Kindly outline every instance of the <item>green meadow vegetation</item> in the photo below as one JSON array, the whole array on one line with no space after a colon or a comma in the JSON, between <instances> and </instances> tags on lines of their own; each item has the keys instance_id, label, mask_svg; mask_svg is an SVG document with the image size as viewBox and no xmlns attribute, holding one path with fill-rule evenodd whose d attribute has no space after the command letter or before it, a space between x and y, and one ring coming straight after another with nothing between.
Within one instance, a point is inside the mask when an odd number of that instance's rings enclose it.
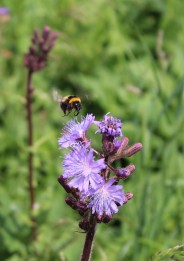
<instances>
[{"instance_id":1,"label":"green meadow vegetation","mask_svg":"<svg viewBox=\"0 0 184 261\"><path fill-rule=\"evenodd\" d=\"M129 138L129 145L140 141L143 145L143 150L129 159L122 160L121 164L132 163L137 167L135 173L122 183L125 191L131 191L135 196L129 203L122 207L109 224L100 224L97 229L92 260L99 261L133 261L184 260L184 173L183 169L184 157L184 95L184 6L182 0L168 1L152 0L95 0L91 1L79 0L32 1L28 0L14 1L2 0L0 5L9 8L9 19L0 19L0 154L0 260L13 261L66 261L79 261L85 237L78 226L80 218L65 202L66 193L56 179L62 172L61 164L63 152L59 150L57 141L65 123L74 117L72 112L69 116L64 117L59 105L53 101L52 92L55 87L62 96L73 94L78 95L82 100L81 116L92 112L98 121L108 112L123 121L123 134ZM34 145L30 149L27 144L27 128L25 104L26 83L27 71L23 64L23 56L28 50L32 33L36 27L40 32L45 24L60 34L49 56L47 67L33 75L33 85L35 89L32 98L34 133ZM31 227L28 185L28 171L27 156L30 150L34 153L34 182L36 201L34 213L38 235L34 241L30 236ZM100 144L97 134L93 139L96 147L100 150Z\"/></svg>"}]
</instances>

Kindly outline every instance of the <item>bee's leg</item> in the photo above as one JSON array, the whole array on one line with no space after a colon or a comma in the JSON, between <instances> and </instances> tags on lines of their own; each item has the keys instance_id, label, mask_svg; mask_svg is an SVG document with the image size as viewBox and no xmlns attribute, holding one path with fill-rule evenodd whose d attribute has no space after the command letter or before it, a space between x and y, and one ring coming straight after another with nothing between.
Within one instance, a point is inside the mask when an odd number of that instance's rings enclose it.
<instances>
[{"instance_id":1,"label":"bee's leg","mask_svg":"<svg viewBox=\"0 0 184 261\"><path fill-rule=\"evenodd\" d=\"M71 108L67 108L67 110L65 112L65 117L66 116L68 116L71 112L72 111ZM66 113L67 112L68 110L68 113Z\"/></svg>"},{"instance_id":2,"label":"bee's leg","mask_svg":"<svg viewBox=\"0 0 184 261\"><path fill-rule=\"evenodd\" d=\"M79 113L79 111L75 110L74 112L74 116L77 116Z\"/></svg>"},{"instance_id":3,"label":"bee's leg","mask_svg":"<svg viewBox=\"0 0 184 261\"><path fill-rule=\"evenodd\" d=\"M65 108L63 109L64 115L61 117L64 117L68 115L69 115L70 111L69 110L67 114L67 108Z\"/></svg>"},{"instance_id":4,"label":"bee's leg","mask_svg":"<svg viewBox=\"0 0 184 261\"><path fill-rule=\"evenodd\" d=\"M64 115L61 117L63 117L67 116L66 111L66 109L63 109Z\"/></svg>"},{"instance_id":5,"label":"bee's leg","mask_svg":"<svg viewBox=\"0 0 184 261\"><path fill-rule=\"evenodd\" d=\"M69 115L69 111L68 113L64 112L64 115L62 117L68 116Z\"/></svg>"}]
</instances>

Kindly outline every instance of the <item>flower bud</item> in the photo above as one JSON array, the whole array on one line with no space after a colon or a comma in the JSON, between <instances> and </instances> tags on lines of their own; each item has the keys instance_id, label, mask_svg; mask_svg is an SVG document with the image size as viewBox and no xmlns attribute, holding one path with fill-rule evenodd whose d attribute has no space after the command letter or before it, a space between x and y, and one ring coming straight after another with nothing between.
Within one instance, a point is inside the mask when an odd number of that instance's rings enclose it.
<instances>
[{"instance_id":1,"label":"flower bud","mask_svg":"<svg viewBox=\"0 0 184 261\"><path fill-rule=\"evenodd\" d=\"M45 44L42 48L42 51L46 53L50 50L49 49L48 45L46 46Z\"/></svg>"},{"instance_id":2,"label":"flower bud","mask_svg":"<svg viewBox=\"0 0 184 261\"><path fill-rule=\"evenodd\" d=\"M108 215L105 215L102 220L103 223L109 223L112 219L113 218L112 215L106 216Z\"/></svg>"},{"instance_id":3,"label":"flower bud","mask_svg":"<svg viewBox=\"0 0 184 261\"><path fill-rule=\"evenodd\" d=\"M86 213L88 209L86 204L84 202L80 201L77 202L77 207L78 211L81 216L85 216Z\"/></svg>"},{"instance_id":4,"label":"flower bud","mask_svg":"<svg viewBox=\"0 0 184 261\"><path fill-rule=\"evenodd\" d=\"M129 165L125 168L120 168L116 169L115 173L118 179L125 179L129 177L135 170L135 166L132 164Z\"/></svg>"},{"instance_id":5,"label":"flower bud","mask_svg":"<svg viewBox=\"0 0 184 261\"><path fill-rule=\"evenodd\" d=\"M43 29L42 33L42 37L46 40L47 40L50 34L51 30L48 26L44 26Z\"/></svg>"},{"instance_id":6,"label":"flower bud","mask_svg":"<svg viewBox=\"0 0 184 261\"><path fill-rule=\"evenodd\" d=\"M58 37L58 34L53 32L51 32L50 28L47 26L45 26L42 31L42 33L38 33L40 32L36 29L34 30L33 35L31 38L33 44L34 45L29 48L29 52L24 55L24 63L25 67L29 69L31 72L35 72L40 70L47 65L46 64L46 63L48 55L53 46L54 46L56 38Z\"/></svg>"},{"instance_id":7,"label":"flower bud","mask_svg":"<svg viewBox=\"0 0 184 261\"><path fill-rule=\"evenodd\" d=\"M81 209L87 210L87 204L83 203L85 202L79 201L77 203L77 207Z\"/></svg>"},{"instance_id":8,"label":"flower bud","mask_svg":"<svg viewBox=\"0 0 184 261\"><path fill-rule=\"evenodd\" d=\"M85 220L80 221L79 223L79 227L86 232L89 230L89 221L84 219Z\"/></svg>"},{"instance_id":9,"label":"flower bud","mask_svg":"<svg viewBox=\"0 0 184 261\"><path fill-rule=\"evenodd\" d=\"M36 50L35 46L30 46L29 50L30 52L30 54L34 55L36 51Z\"/></svg>"},{"instance_id":10,"label":"flower bud","mask_svg":"<svg viewBox=\"0 0 184 261\"><path fill-rule=\"evenodd\" d=\"M123 198L124 203L122 204L125 204L130 200L133 198L133 193L129 192L126 192L125 195L124 200Z\"/></svg>"},{"instance_id":11,"label":"flower bud","mask_svg":"<svg viewBox=\"0 0 184 261\"><path fill-rule=\"evenodd\" d=\"M71 189L68 184L68 180L61 175L58 179L58 181L65 190L67 193L71 193Z\"/></svg>"},{"instance_id":12,"label":"flower bud","mask_svg":"<svg viewBox=\"0 0 184 261\"><path fill-rule=\"evenodd\" d=\"M128 144L129 140L127 137L123 137L121 140L121 143L117 151L117 154L121 154L125 149Z\"/></svg>"},{"instance_id":13,"label":"flower bud","mask_svg":"<svg viewBox=\"0 0 184 261\"><path fill-rule=\"evenodd\" d=\"M124 155L124 151L127 145L128 145L129 139L127 137L123 137L120 142L119 140L114 142L114 146L115 148L114 152L115 154L110 157L110 162L112 162L118 159L123 158ZM119 147L116 146L120 145L119 146Z\"/></svg>"},{"instance_id":14,"label":"flower bud","mask_svg":"<svg viewBox=\"0 0 184 261\"><path fill-rule=\"evenodd\" d=\"M124 150L123 154L125 158L126 157L130 157L139 151L142 150L143 147L141 143L135 143L135 144L129 147L128 149Z\"/></svg>"},{"instance_id":15,"label":"flower bud","mask_svg":"<svg viewBox=\"0 0 184 261\"><path fill-rule=\"evenodd\" d=\"M116 176L120 179L125 179L130 175L130 171L128 169L124 168L118 168L116 171Z\"/></svg>"},{"instance_id":16,"label":"flower bud","mask_svg":"<svg viewBox=\"0 0 184 261\"><path fill-rule=\"evenodd\" d=\"M102 221L102 219L103 217L99 215L96 216L97 223L101 223Z\"/></svg>"},{"instance_id":17,"label":"flower bud","mask_svg":"<svg viewBox=\"0 0 184 261\"><path fill-rule=\"evenodd\" d=\"M50 37L50 41L51 43L55 42L55 40L59 37L59 33L55 32L53 32Z\"/></svg>"},{"instance_id":18,"label":"flower bud","mask_svg":"<svg viewBox=\"0 0 184 261\"><path fill-rule=\"evenodd\" d=\"M126 168L130 173L131 174L135 171L136 167L135 169L135 165L131 164L126 167Z\"/></svg>"},{"instance_id":19,"label":"flower bud","mask_svg":"<svg viewBox=\"0 0 184 261\"><path fill-rule=\"evenodd\" d=\"M66 198L65 201L72 209L76 210L77 208L77 201L71 197L70 196Z\"/></svg>"},{"instance_id":20,"label":"flower bud","mask_svg":"<svg viewBox=\"0 0 184 261\"><path fill-rule=\"evenodd\" d=\"M45 40L46 39L40 38L38 42L38 43L42 49L43 44L44 46Z\"/></svg>"},{"instance_id":21,"label":"flower bud","mask_svg":"<svg viewBox=\"0 0 184 261\"><path fill-rule=\"evenodd\" d=\"M33 34L33 36L31 38L33 43L37 43L39 39L39 34L38 29L34 29Z\"/></svg>"}]
</instances>

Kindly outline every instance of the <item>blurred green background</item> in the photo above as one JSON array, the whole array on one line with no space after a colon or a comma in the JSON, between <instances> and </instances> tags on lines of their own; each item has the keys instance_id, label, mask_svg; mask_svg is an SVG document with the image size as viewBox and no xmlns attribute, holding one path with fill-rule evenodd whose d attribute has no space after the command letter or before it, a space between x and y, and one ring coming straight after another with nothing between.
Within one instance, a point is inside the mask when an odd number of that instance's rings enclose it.
<instances>
[{"instance_id":1,"label":"blurred green background","mask_svg":"<svg viewBox=\"0 0 184 261\"><path fill-rule=\"evenodd\" d=\"M78 227L79 217L72 209L65 205L64 199L66 194L57 181L57 177L62 173L61 160L57 142L64 123L74 116L63 117L58 105L52 101L52 88L57 88L62 95L75 94L80 96L83 101L82 115L93 112L98 120L108 112L123 120L123 134L129 138L131 144L138 141L143 144L144 150L126 161L136 165L136 172L123 183L124 190L134 192L134 199L120 209L120 211L108 225L102 224L98 226L92 260L110 261L115 260L184 260L184 247L169 249L184 243L184 186L183 163L184 141L183 137L184 125L183 95L184 77L184 8L183 1L139 0L95 0L91 1L79 0L32 1L28 0L15 1L5 0L0 4L9 8L10 16L5 22L0 16L0 125L0 156L0 260L16 261L23 260L67 260L71 261L79 260L85 237ZM27 174L27 131L25 105L25 85L27 72L23 65L23 54L27 51L30 44L30 37L34 28L41 30L44 25L50 26L52 30L61 33L50 55L47 67L33 76L35 91L33 95L34 150L34 170L37 208L34 213L37 219L38 237L36 241L30 241L30 228ZM100 150L100 144L96 143L96 148Z\"/></svg>"}]
</instances>

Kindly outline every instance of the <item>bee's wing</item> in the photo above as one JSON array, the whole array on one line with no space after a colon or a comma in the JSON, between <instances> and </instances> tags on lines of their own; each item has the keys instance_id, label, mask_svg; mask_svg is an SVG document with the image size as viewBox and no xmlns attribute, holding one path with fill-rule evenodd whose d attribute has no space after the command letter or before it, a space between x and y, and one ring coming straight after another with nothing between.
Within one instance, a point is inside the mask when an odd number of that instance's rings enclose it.
<instances>
[{"instance_id":1,"label":"bee's wing","mask_svg":"<svg viewBox=\"0 0 184 261\"><path fill-rule=\"evenodd\" d=\"M57 102L61 102L63 98L64 97L59 96L59 94L57 90L55 89L53 89L52 94L53 100Z\"/></svg>"}]
</instances>

